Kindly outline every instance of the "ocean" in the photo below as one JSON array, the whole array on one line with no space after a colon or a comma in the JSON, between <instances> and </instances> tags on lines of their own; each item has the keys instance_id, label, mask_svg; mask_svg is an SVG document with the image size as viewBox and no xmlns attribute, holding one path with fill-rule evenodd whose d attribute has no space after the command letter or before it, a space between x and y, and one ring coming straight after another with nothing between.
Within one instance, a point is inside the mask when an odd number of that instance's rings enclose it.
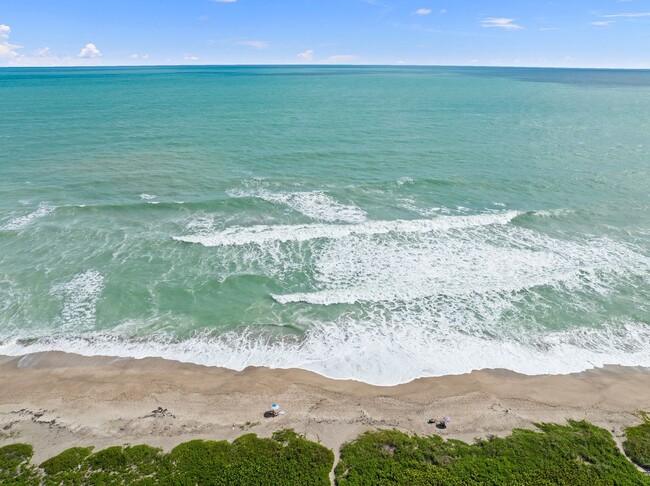
<instances>
[{"instance_id":1,"label":"ocean","mask_svg":"<svg viewBox=\"0 0 650 486\"><path fill-rule=\"evenodd\" d=\"M475 369L504 368L527 374L570 373L610 364L650 366L650 71L435 67L205 67L69 68L6 68L0 70L0 354L13 355L49 350L139 358L153 356L240 370L248 366L308 369L329 377L389 385L421 377L465 373Z\"/></svg>"}]
</instances>

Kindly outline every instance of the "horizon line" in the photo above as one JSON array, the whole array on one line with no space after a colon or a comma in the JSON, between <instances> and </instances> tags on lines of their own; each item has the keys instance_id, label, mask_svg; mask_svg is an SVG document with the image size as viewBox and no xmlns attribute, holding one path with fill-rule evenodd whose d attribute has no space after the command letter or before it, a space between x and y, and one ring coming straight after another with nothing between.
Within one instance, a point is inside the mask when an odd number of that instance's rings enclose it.
<instances>
[{"instance_id":1,"label":"horizon line","mask_svg":"<svg viewBox=\"0 0 650 486\"><path fill-rule=\"evenodd\" d=\"M71 69L78 68L141 68L180 67L307 67L347 67L351 68L388 67L396 68L421 67L473 68L502 68L527 69L602 70L650 71L650 67L598 67L576 66L546 66L524 65L493 65L471 64L408 64L404 63L394 64L352 64L314 63L307 64L293 63L259 63L205 64L139 64L75 65L34 65L30 66L0 65L0 69L56 69L67 68Z\"/></svg>"}]
</instances>

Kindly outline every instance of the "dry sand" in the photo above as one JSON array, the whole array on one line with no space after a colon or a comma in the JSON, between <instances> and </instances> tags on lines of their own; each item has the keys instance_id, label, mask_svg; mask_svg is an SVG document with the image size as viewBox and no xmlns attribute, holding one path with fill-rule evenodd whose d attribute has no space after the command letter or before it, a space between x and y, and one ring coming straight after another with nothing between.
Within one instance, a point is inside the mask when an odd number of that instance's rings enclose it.
<instances>
[{"instance_id":1,"label":"dry sand","mask_svg":"<svg viewBox=\"0 0 650 486\"><path fill-rule=\"evenodd\" d=\"M611 366L578 374L559 376L527 376L501 370L479 371L464 375L420 379L400 386L378 387L352 381L336 381L302 370L278 370L251 368L238 372L150 358L142 360L95 357L50 352L17 357L0 357L0 446L18 441L34 444L36 463L71 446L92 445L101 448L111 445L145 443L168 450L179 443L193 439L233 439L249 431L265 437L280 429L292 428L338 452L340 445L365 431L380 428L393 428L425 435L436 434L468 441L490 435L506 435L514 428L531 428L534 422L564 422L567 418L584 419L611 431L620 443L623 427L641 422L635 412L650 409L650 369ZM428 418L450 415L454 422L444 431L427 424ZM287 414L276 418L264 418L263 413L273 401L281 404ZM167 412L151 413L159 407Z\"/></svg>"}]
</instances>

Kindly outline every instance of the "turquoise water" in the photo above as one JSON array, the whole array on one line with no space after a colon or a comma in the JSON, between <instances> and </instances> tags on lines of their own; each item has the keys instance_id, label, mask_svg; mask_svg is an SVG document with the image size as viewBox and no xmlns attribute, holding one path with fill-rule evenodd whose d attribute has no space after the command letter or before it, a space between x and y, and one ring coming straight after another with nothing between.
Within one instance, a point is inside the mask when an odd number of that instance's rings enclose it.
<instances>
[{"instance_id":1,"label":"turquoise water","mask_svg":"<svg viewBox=\"0 0 650 486\"><path fill-rule=\"evenodd\" d=\"M568 373L610 363L650 366L650 72L532 69L348 67L155 67L123 68L1 69L0 77L0 355L45 350L141 357L156 356L240 369L250 365L305 368L330 376L390 385L423 376L461 373L483 368L507 368L526 373Z\"/></svg>"}]
</instances>

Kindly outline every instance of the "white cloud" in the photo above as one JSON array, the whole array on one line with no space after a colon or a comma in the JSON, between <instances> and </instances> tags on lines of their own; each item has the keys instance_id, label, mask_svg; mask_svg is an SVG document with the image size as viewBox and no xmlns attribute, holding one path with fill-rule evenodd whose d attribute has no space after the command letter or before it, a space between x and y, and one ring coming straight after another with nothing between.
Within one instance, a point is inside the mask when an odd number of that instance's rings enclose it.
<instances>
[{"instance_id":1,"label":"white cloud","mask_svg":"<svg viewBox=\"0 0 650 486\"><path fill-rule=\"evenodd\" d=\"M650 17L650 12L642 12L638 13L624 13L616 14L604 15L601 17L608 18L633 18L646 17Z\"/></svg>"},{"instance_id":2,"label":"white cloud","mask_svg":"<svg viewBox=\"0 0 650 486\"><path fill-rule=\"evenodd\" d=\"M23 46L8 43L4 42L0 44L0 58L14 58L20 55L15 51Z\"/></svg>"},{"instance_id":3,"label":"white cloud","mask_svg":"<svg viewBox=\"0 0 650 486\"><path fill-rule=\"evenodd\" d=\"M314 56L314 52L311 48L307 50L298 54L297 57L304 61L312 61Z\"/></svg>"},{"instance_id":4,"label":"white cloud","mask_svg":"<svg viewBox=\"0 0 650 486\"><path fill-rule=\"evenodd\" d=\"M328 57L324 62L338 64L350 63L355 61L358 60L358 56L354 55L335 55Z\"/></svg>"},{"instance_id":5,"label":"white cloud","mask_svg":"<svg viewBox=\"0 0 650 486\"><path fill-rule=\"evenodd\" d=\"M102 54L93 43L87 43L85 47L81 49L81 50L78 56L80 58L95 58L100 57L103 55Z\"/></svg>"},{"instance_id":6,"label":"white cloud","mask_svg":"<svg viewBox=\"0 0 650 486\"><path fill-rule=\"evenodd\" d=\"M11 32L11 27L0 23L0 63L15 66L65 66L88 65L91 58L97 58L101 57L101 53L94 44L88 43L80 52L78 56L59 56L48 47L40 47L28 53L20 54L15 50L23 47L8 43Z\"/></svg>"},{"instance_id":7,"label":"white cloud","mask_svg":"<svg viewBox=\"0 0 650 486\"><path fill-rule=\"evenodd\" d=\"M130 56L131 59L148 59L149 57L149 55L147 54L139 55L141 54L135 53Z\"/></svg>"},{"instance_id":8,"label":"white cloud","mask_svg":"<svg viewBox=\"0 0 650 486\"><path fill-rule=\"evenodd\" d=\"M186 61L198 61L200 58L197 56L189 54L185 54L183 58Z\"/></svg>"},{"instance_id":9,"label":"white cloud","mask_svg":"<svg viewBox=\"0 0 650 486\"><path fill-rule=\"evenodd\" d=\"M611 25L615 23L615 21L594 21L596 22L591 22L591 25L598 26L607 26Z\"/></svg>"},{"instance_id":10,"label":"white cloud","mask_svg":"<svg viewBox=\"0 0 650 486\"><path fill-rule=\"evenodd\" d=\"M490 17L481 20L482 26L488 28L500 28L508 30L520 30L524 28L517 24L512 23L517 19L505 18L496 18Z\"/></svg>"},{"instance_id":11,"label":"white cloud","mask_svg":"<svg viewBox=\"0 0 650 486\"><path fill-rule=\"evenodd\" d=\"M4 24L0 24L0 40L3 40L0 43L0 58L15 58L20 55L15 50L23 47L19 45L11 44L8 42L11 31L10 26Z\"/></svg>"},{"instance_id":12,"label":"white cloud","mask_svg":"<svg viewBox=\"0 0 650 486\"><path fill-rule=\"evenodd\" d=\"M268 42L259 40L244 40L242 41L237 41L236 44L239 45L250 47L257 49L265 49L269 47L269 46Z\"/></svg>"},{"instance_id":13,"label":"white cloud","mask_svg":"<svg viewBox=\"0 0 650 486\"><path fill-rule=\"evenodd\" d=\"M440 14L444 14L447 13L447 9L443 8L439 11Z\"/></svg>"},{"instance_id":14,"label":"white cloud","mask_svg":"<svg viewBox=\"0 0 650 486\"><path fill-rule=\"evenodd\" d=\"M417 10L414 13L421 16L428 15L432 13L432 10L428 8L421 8Z\"/></svg>"}]
</instances>

